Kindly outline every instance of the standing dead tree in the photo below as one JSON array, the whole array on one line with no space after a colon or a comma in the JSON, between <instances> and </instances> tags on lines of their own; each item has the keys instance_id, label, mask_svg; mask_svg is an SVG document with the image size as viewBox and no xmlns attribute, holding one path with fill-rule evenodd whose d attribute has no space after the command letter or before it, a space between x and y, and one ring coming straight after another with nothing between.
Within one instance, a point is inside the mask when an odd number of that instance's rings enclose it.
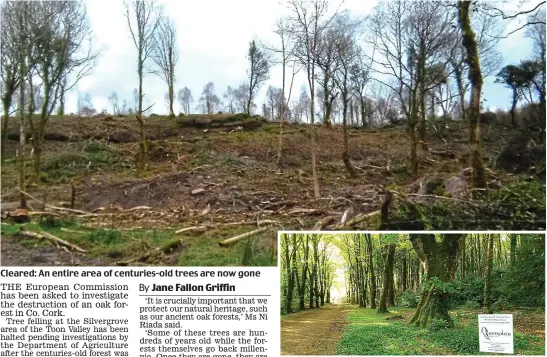
<instances>
[{"instance_id":1,"label":"standing dead tree","mask_svg":"<svg viewBox=\"0 0 547 357\"><path fill-rule=\"evenodd\" d=\"M269 69L270 65L269 60L265 52L258 47L255 40L254 40L249 43L248 57L249 63L248 78L249 76L249 88L246 108L246 112L249 116L251 113L251 105L258 89L260 89L261 85L269 79Z\"/></svg>"},{"instance_id":2,"label":"standing dead tree","mask_svg":"<svg viewBox=\"0 0 547 357\"><path fill-rule=\"evenodd\" d=\"M175 67L179 59L179 55L177 45L176 30L175 23L168 18L164 17L160 20L156 33L155 31L155 45L151 57L157 68L153 72L161 78L168 85L169 116L175 117L173 106L174 100L174 84L176 80L175 75Z\"/></svg>"},{"instance_id":3,"label":"standing dead tree","mask_svg":"<svg viewBox=\"0 0 547 357\"><path fill-rule=\"evenodd\" d=\"M142 175L146 168L146 162L147 148L144 127L144 121L142 115L145 110L143 110L143 88L144 66L147 59L151 56L154 51L155 45L155 40L154 36L160 24L161 13L154 0L136 0L129 3L125 2L125 13L129 29L135 46L137 50L137 69L139 85L138 88L138 104L135 115L139 125L139 134L140 140L139 147L139 151L136 157L136 165L137 175Z\"/></svg>"}]
</instances>

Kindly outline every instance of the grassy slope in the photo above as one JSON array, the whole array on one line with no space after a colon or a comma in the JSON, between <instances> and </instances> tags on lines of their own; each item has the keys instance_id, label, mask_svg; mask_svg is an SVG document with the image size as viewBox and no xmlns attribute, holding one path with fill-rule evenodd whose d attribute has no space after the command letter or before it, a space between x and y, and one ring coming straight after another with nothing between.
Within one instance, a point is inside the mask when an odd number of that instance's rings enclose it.
<instances>
[{"instance_id":1,"label":"grassy slope","mask_svg":"<svg viewBox=\"0 0 547 357\"><path fill-rule=\"evenodd\" d=\"M85 249L89 257L99 259L107 264L113 262L128 260L142 255L157 247L161 247L172 241L180 240L180 246L165 251L168 259L164 261L153 256L142 262L148 265L161 264L188 266L268 266L277 265L277 260L269 251L257 248L257 241L263 237L259 236L245 242L227 247L219 248L218 241L222 238L227 238L247 231L241 228L223 229L205 233L190 234L175 234L175 229L137 229L130 231L122 231L114 229L92 229L83 227L74 221L49 221L43 223L13 224L2 223L2 235L11 236L22 226L27 230L35 232L47 232ZM33 246L51 243L47 241L39 241L29 238L16 238L25 245Z\"/></svg>"},{"instance_id":2,"label":"grassy slope","mask_svg":"<svg viewBox=\"0 0 547 357\"><path fill-rule=\"evenodd\" d=\"M457 310L454 314L457 327L453 329L430 331L417 328L406 321L415 309L395 308L390 308L391 313L387 315L378 314L375 310L355 308L348 313L349 324L337 347L336 354L341 355L483 355L479 352L479 341L476 317L477 312L467 312L463 310ZM545 339L535 334L515 332L515 354L522 355L545 355Z\"/></svg>"}]
</instances>

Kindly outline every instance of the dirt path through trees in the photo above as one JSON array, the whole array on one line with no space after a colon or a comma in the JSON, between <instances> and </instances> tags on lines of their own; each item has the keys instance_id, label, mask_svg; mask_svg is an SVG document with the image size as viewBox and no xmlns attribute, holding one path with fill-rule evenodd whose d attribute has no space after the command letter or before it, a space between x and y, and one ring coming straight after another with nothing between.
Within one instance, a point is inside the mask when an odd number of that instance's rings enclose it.
<instances>
[{"instance_id":1,"label":"dirt path through trees","mask_svg":"<svg viewBox=\"0 0 547 357\"><path fill-rule=\"evenodd\" d=\"M330 305L317 309L302 311L286 317L281 320L281 355L334 355L338 341L342 338L343 330L347 323L347 312L352 306L345 304L339 305Z\"/></svg>"}]
</instances>

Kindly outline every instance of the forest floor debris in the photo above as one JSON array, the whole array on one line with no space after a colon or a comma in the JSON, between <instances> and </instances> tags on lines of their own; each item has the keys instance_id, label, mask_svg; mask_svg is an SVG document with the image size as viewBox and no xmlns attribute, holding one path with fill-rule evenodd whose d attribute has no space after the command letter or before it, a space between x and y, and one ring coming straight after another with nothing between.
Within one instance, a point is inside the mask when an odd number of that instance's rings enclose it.
<instances>
[{"instance_id":1,"label":"forest floor debris","mask_svg":"<svg viewBox=\"0 0 547 357\"><path fill-rule=\"evenodd\" d=\"M34 204L28 216L41 221L47 215L59 221L76 220L77 227L63 226L67 229L85 227L95 230L117 230L121 232L147 232L148 244L155 246L178 230L183 237L210 249L211 263L215 256L226 264L237 264L231 260L220 257L234 249L244 250L245 239L221 251L218 242L253 230L246 222L271 221L272 230L263 233L256 239L265 256L276 237L276 230L317 229L378 229L378 213L386 190L400 190L414 182L407 168L408 136L403 127L380 129L350 128L350 157L354 166L359 169L359 178L349 178L341 160L343 143L341 131L317 127L317 164L321 194L319 199L314 198L311 182L309 135L309 125L287 124L280 167L276 165L279 123L266 122L227 135L220 122L205 133L201 127L173 125L172 119L158 117L145 121L150 155L145 177L135 178L133 156L138 150L136 122L126 118L119 118L113 123L94 118L62 117L53 116L48 126L44 146L42 178L38 185L33 183L29 171L25 192ZM443 175L449 177L456 175L470 166L466 141L468 135L465 123L453 122L447 124L446 135L452 139L449 143L432 134L427 139L431 152L420 152L420 177ZM15 122L10 122L7 146L8 158L2 168L2 206L16 206L19 195L16 152L18 145L18 129ZM523 181L527 177L506 173L494 167L499 152L514 133L501 125L489 131L495 140L483 137L484 160L504 186L516 181ZM177 260L178 264L197 263L185 246ZM50 233L78 246L81 238L59 231ZM144 248L130 254L124 253L123 259L146 253ZM522 225L529 226L535 217L522 217ZM200 119L199 115L185 117L185 123ZM57 134L68 135L69 141L56 140ZM442 155L438 152L453 152L456 157ZM42 205L42 198L47 191L47 205ZM438 222L440 217L431 217L432 222ZM457 217L450 217L450 222L458 222ZM211 123L204 117L205 128ZM524 203L519 211L527 211ZM419 199L408 195L407 199ZM502 217L499 222L508 222Z\"/></svg>"}]
</instances>

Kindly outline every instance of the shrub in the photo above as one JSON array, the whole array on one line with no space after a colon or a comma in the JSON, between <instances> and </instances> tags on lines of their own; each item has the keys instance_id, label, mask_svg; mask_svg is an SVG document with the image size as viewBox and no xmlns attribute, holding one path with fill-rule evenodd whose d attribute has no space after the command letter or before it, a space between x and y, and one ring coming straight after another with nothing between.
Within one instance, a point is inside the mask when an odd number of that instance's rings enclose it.
<instances>
[{"instance_id":1,"label":"shrub","mask_svg":"<svg viewBox=\"0 0 547 357\"><path fill-rule=\"evenodd\" d=\"M536 172L544 172L545 168L545 145L537 144L535 140L532 139L528 133L523 133L523 134L512 137L500 154L496 161L496 166L513 173Z\"/></svg>"},{"instance_id":2,"label":"shrub","mask_svg":"<svg viewBox=\"0 0 547 357\"><path fill-rule=\"evenodd\" d=\"M474 300L471 300L467 301L461 306L467 309L477 309L481 307L481 304L478 302Z\"/></svg>"},{"instance_id":3,"label":"shrub","mask_svg":"<svg viewBox=\"0 0 547 357\"><path fill-rule=\"evenodd\" d=\"M428 327L430 331L438 331L446 329L450 326L449 325L448 321L441 319L434 318L430 320L429 323Z\"/></svg>"},{"instance_id":4,"label":"shrub","mask_svg":"<svg viewBox=\"0 0 547 357\"><path fill-rule=\"evenodd\" d=\"M249 114L245 113L239 113L235 114L228 118L231 119L228 121L242 121L251 119L251 117Z\"/></svg>"},{"instance_id":5,"label":"shrub","mask_svg":"<svg viewBox=\"0 0 547 357\"><path fill-rule=\"evenodd\" d=\"M545 299L544 294L536 293L545 291L545 236L529 236L522 234L520 244L516 253L518 258L515 262L513 266L509 266L504 270L497 271L494 280L494 286L496 286L500 302L497 304L503 307L519 306L520 307L545 307Z\"/></svg>"},{"instance_id":6,"label":"shrub","mask_svg":"<svg viewBox=\"0 0 547 357\"><path fill-rule=\"evenodd\" d=\"M399 294L398 299L398 305L403 307L412 308L417 308L419 302L420 296L421 295L417 294L410 290L408 290Z\"/></svg>"},{"instance_id":7,"label":"shrub","mask_svg":"<svg viewBox=\"0 0 547 357\"><path fill-rule=\"evenodd\" d=\"M432 199L423 199L419 201L406 199L397 199L392 205L390 221L386 227L387 230L523 230L540 230L545 229L545 185L536 181L522 181L505 185L498 190L490 189L482 204L477 204L472 201L456 201Z\"/></svg>"},{"instance_id":8,"label":"shrub","mask_svg":"<svg viewBox=\"0 0 547 357\"><path fill-rule=\"evenodd\" d=\"M449 304L454 307L463 306L470 308L480 307L483 300L484 292L484 279L474 276L466 276L463 280L455 281L453 284L455 292L451 294Z\"/></svg>"},{"instance_id":9,"label":"shrub","mask_svg":"<svg viewBox=\"0 0 547 357\"><path fill-rule=\"evenodd\" d=\"M102 141L94 140L85 145L84 150L86 152L91 152L89 153L104 151L109 150L108 146Z\"/></svg>"},{"instance_id":10,"label":"shrub","mask_svg":"<svg viewBox=\"0 0 547 357\"><path fill-rule=\"evenodd\" d=\"M485 112L480 114L480 122L483 123L487 124L492 123L497 121L497 117L496 113L489 111Z\"/></svg>"}]
</instances>

